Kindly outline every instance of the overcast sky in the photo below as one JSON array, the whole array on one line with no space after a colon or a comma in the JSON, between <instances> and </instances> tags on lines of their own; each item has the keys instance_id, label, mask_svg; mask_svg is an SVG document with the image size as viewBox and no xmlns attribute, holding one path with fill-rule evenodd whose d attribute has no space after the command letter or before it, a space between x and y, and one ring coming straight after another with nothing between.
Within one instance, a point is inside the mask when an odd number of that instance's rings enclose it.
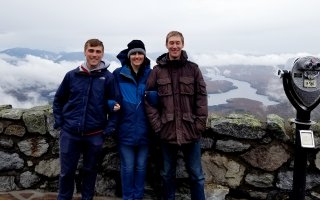
<instances>
[{"instance_id":1,"label":"overcast sky","mask_svg":"<svg viewBox=\"0 0 320 200\"><path fill-rule=\"evenodd\" d=\"M262 65L270 65L276 67L285 63L290 68L292 58L308 55L320 56L320 0L125 0L7 0L1 0L0 5L0 51L11 48L20 47L58 52L83 51L84 42L91 38L99 38L105 43L105 52L114 55L126 47L127 43L134 39L141 39L145 44L148 52L159 53L166 52L165 43L165 35L172 30L181 31L185 37L185 48L190 58L201 66L212 66L233 64ZM48 103L36 91L31 93L30 88L35 87L44 91L53 91L57 88L66 72L78 66L82 61L56 63L52 61L32 56L21 59L4 54L0 54L0 69L1 73L0 86L0 104L10 104L16 107L29 107ZM26 100L22 101L7 91L12 91L25 92ZM112 62L110 71L118 67L120 63Z\"/></svg>"},{"instance_id":2,"label":"overcast sky","mask_svg":"<svg viewBox=\"0 0 320 200\"><path fill-rule=\"evenodd\" d=\"M144 41L148 52L162 52L166 51L164 43L166 34L172 30L181 31L185 37L185 49L193 54L235 53L259 55L267 54L302 53L319 54L320 20L320 0L314 0L111 0L14 0L6 1L2 0L0 4L0 50L16 47L23 47L47 50L56 52L65 51L81 51L85 41L90 38L99 38L104 42L106 51L115 54L124 48L128 42L134 39L140 39Z\"/></svg>"}]
</instances>

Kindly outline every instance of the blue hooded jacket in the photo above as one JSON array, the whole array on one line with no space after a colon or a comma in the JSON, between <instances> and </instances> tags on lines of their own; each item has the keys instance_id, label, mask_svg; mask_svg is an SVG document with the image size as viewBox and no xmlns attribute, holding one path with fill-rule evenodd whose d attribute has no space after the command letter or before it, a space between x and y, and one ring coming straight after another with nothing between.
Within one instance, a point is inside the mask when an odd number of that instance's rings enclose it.
<instances>
[{"instance_id":1,"label":"blue hooded jacket","mask_svg":"<svg viewBox=\"0 0 320 200\"><path fill-rule=\"evenodd\" d=\"M149 144L149 131L151 130L149 124L145 111L144 104L145 85L151 71L150 66L150 61L146 56L144 63L139 70L141 70L141 75L137 80L132 76L130 67L128 65L129 61L127 55L127 50L122 50L117 56L121 63L122 67L116 69L113 73L115 78L116 86L120 94L121 98L120 105L121 105L118 135L118 139L120 143L130 145Z\"/></svg>"},{"instance_id":2,"label":"blue hooded jacket","mask_svg":"<svg viewBox=\"0 0 320 200\"><path fill-rule=\"evenodd\" d=\"M106 134L111 134L115 129L117 119L115 114L112 113L112 109L110 103L116 99L114 80L113 74L107 70L107 67L104 62L101 62L98 70L92 71L90 73L82 66L70 71L66 74L55 95L53 105L53 112L55 120L54 128L60 128L72 134L79 135L85 135L103 132Z\"/></svg>"}]
</instances>

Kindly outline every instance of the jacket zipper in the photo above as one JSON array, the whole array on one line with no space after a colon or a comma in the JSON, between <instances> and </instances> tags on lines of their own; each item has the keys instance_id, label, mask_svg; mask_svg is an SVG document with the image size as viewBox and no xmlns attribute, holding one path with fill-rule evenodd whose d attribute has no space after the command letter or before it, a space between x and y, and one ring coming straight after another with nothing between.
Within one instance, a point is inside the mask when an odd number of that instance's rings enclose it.
<instances>
[{"instance_id":1,"label":"jacket zipper","mask_svg":"<svg viewBox=\"0 0 320 200\"><path fill-rule=\"evenodd\" d=\"M84 111L82 119L82 128L81 135L84 135L85 121L85 120L87 113L87 109L89 96L92 85L92 78L90 75L88 87L86 92L86 96L84 104Z\"/></svg>"}]
</instances>

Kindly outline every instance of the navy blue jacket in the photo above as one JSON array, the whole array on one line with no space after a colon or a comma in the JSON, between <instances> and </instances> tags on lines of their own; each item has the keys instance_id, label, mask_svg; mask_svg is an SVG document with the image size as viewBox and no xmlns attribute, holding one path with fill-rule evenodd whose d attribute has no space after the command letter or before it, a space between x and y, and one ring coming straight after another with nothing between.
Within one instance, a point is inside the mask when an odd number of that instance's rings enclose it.
<instances>
[{"instance_id":1,"label":"navy blue jacket","mask_svg":"<svg viewBox=\"0 0 320 200\"><path fill-rule=\"evenodd\" d=\"M144 105L145 84L149 75L151 71L150 66L150 61L147 57L145 60L145 65L139 69L142 70L141 75L137 80L132 76L131 71L127 64L127 53L121 53L117 56L123 66L113 71L117 88L120 93L121 99L120 103L121 107L120 111L120 115L118 134L118 139L120 143L130 145L149 144L149 134L150 128L148 120L146 116Z\"/></svg>"},{"instance_id":2,"label":"navy blue jacket","mask_svg":"<svg viewBox=\"0 0 320 200\"><path fill-rule=\"evenodd\" d=\"M114 131L116 123L116 118L108 106L108 100L115 100L114 78L111 72L108 71L106 67L100 70L87 73L79 68L70 71L66 74L55 95L53 105L53 112L55 120L54 128L58 128L60 127L64 130L70 133L78 135L90 134L98 132L103 132L106 134L110 134ZM107 113L109 113L109 120L107 120L108 116Z\"/></svg>"}]
</instances>

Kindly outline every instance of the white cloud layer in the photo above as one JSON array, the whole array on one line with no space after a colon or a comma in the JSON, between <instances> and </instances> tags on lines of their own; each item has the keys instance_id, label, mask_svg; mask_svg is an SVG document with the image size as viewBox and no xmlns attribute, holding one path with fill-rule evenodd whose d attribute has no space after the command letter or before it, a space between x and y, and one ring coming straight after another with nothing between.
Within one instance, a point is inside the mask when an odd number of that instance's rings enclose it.
<instances>
[{"instance_id":1,"label":"white cloud layer","mask_svg":"<svg viewBox=\"0 0 320 200\"><path fill-rule=\"evenodd\" d=\"M75 68L80 65L83 61L77 61L71 62L63 61L59 63L56 63L50 60L45 59L29 55L22 59L10 56L6 54L0 54L0 69L1 73L0 86L0 105L8 104L18 108L29 108L34 106L45 105L49 103L47 99L42 96L41 92L53 91L51 95L53 96L64 76L68 71ZM120 64L116 62L111 62L108 70L113 71ZM18 98L22 96L22 100Z\"/></svg>"},{"instance_id":2,"label":"white cloud layer","mask_svg":"<svg viewBox=\"0 0 320 200\"><path fill-rule=\"evenodd\" d=\"M9 56L5 54L0 54L0 69L1 73L0 86L0 105L9 104L17 108L29 108L35 106L44 105L48 104L48 100L41 95L41 92L46 92L51 91L50 95L54 95L55 92L67 71L73 69L79 65L83 61L77 61L71 62L63 61L59 63L33 56L27 56L23 59ZM221 65L243 64L248 65L269 65L273 66L282 65L286 65L289 59L290 59L307 55L306 53L301 53L297 54L286 54L258 56L238 54L198 54L189 56L202 67L206 66L213 67ZM115 62L111 62L109 69L112 72L115 68L119 67L119 63ZM271 82L269 92L272 93L280 88L275 89ZM152 65L155 65L154 61L152 61ZM22 100L19 96L23 96Z\"/></svg>"},{"instance_id":3,"label":"white cloud layer","mask_svg":"<svg viewBox=\"0 0 320 200\"><path fill-rule=\"evenodd\" d=\"M246 55L237 53L237 54L233 53L235 54L201 54L195 55L190 58L194 60L201 66L212 66L219 65L217 66L226 65L236 65L240 64L245 65L270 65L268 66L284 65L287 67L292 67L291 63L287 63L290 61L295 59L295 58L307 56L312 56L319 57L320 55L320 54L316 55L313 55L309 53L286 54L279 54L257 55Z\"/></svg>"}]
</instances>

